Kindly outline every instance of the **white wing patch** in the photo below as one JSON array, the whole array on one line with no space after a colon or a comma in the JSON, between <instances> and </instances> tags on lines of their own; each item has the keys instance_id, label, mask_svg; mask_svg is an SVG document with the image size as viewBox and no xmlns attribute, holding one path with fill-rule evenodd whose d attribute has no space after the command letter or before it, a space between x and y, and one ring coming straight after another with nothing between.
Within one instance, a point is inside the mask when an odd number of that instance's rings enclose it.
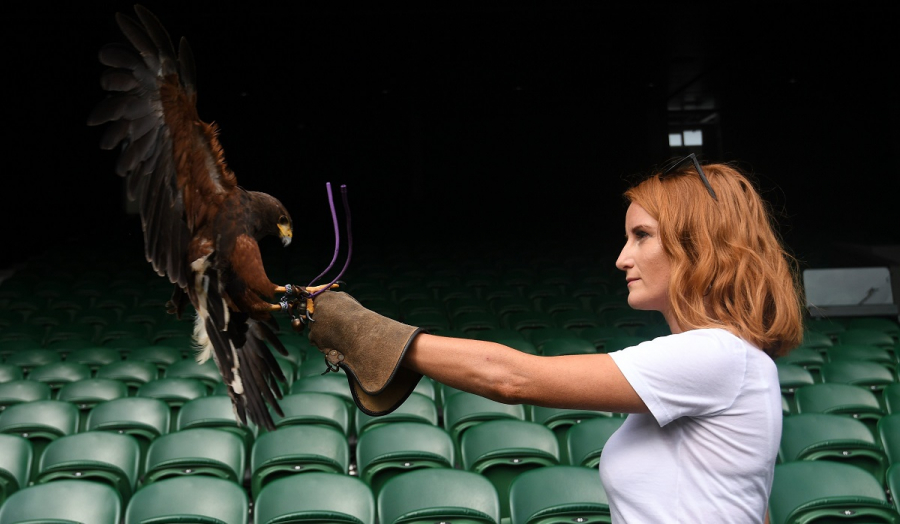
<instances>
[{"instance_id":1,"label":"white wing patch","mask_svg":"<svg viewBox=\"0 0 900 524\"><path fill-rule=\"evenodd\" d=\"M214 349L206 329L206 323L209 313L206 305L209 298L208 288L209 284L209 277L205 274L209 268L208 255L195 259L191 264L191 268L195 273L194 287L198 300L199 307L194 327L194 337L196 353L195 358L199 364L203 364L212 357L217 364L219 363L215 356ZM233 357L234 366L232 372L234 379L230 385L236 394L240 395L244 393L244 390L239 371L239 361L236 349L231 341L229 341ZM229 318L229 310L227 302L222 298L225 324L227 330Z\"/></svg>"}]
</instances>

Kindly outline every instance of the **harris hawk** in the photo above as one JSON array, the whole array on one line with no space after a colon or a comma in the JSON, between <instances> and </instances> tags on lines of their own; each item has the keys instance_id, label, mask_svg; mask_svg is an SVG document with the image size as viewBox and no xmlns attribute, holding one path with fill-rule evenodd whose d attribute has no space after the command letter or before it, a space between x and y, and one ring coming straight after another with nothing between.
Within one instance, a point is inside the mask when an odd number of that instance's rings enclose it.
<instances>
[{"instance_id":1,"label":"harris hawk","mask_svg":"<svg viewBox=\"0 0 900 524\"><path fill-rule=\"evenodd\" d=\"M198 116L195 65L191 49L183 37L177 51L165 29L151 12L138 4L135 8L137 19L118 13L115 20L129 42L102 46L98 59L109 68L102 74L101 85L108 93L88 117L88 125L108 124L100 142L103 149L120 149L115 171L125 179L127 197L139 204L146 258L156 272L176 285L169 311L180 316L188 300L197 312L194 329L198 362L213 358L228 387L238 421L245 424L248 420L270 429L274 427L269 408L282 415L278 403L285 378L269 346L287 356L287 351L276 335L277 327L273 312L287 308L283 299L282 305L269 303L277 293L289 291L268 279L257 242L266 235L278 236L286 247L292 239L292 218L279 200L267 194L243 189L226 163L215 124L203 122Z\"/></svg>"}]
</instances>

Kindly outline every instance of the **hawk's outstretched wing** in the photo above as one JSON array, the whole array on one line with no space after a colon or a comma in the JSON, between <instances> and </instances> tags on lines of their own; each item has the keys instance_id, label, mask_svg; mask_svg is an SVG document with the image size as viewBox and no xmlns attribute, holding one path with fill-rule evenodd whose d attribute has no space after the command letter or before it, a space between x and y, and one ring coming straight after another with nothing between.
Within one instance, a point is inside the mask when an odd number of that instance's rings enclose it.
<instances>
[{"instance_id":1,"label":"hawk's outstretched wing","mask_svg":"<svg viewBox=\"0 0 900 524\"><path fill-rule=\"evenodd\" d=\"M97 106L88 119L88 125L108 124L100 142L103 149L121 149L115 171L126 180L127 196L139 203L147 259L157 273L176 284L175 303L186 296L198 312L195 330L200 360L213 357L228 386L239 419L245 423L248 416L253 422L272 428L272 421L267 404L280 413L276 400L282 396L278 381L286 380L268 345L288 354L275 335L276 327L269 301L279 288L267 278L257 243L265 235L277 235L287 245L292 237L292 221L280 201L264 193L244 191L225 162L215 125L201 121L197 113L194 59L186 40L182 38L177 53L167 32L152 13L140 6L135 7L137 20L118 13L115 19L129 43L104 45L99 54L101 62L109 67L100 80L110 95Z\"/></svg>"}]
</instances>

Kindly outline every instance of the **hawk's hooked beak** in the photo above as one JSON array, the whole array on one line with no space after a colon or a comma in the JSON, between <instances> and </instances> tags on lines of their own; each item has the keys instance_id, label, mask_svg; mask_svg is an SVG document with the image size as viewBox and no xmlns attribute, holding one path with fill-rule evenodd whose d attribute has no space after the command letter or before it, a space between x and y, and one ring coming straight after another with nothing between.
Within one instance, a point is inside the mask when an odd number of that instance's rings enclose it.
<instances>
[{"instance_id":1,"label":"hawk's hooked beak","mask_svg":"<svg viewBox=\"0 0 900 524\"><path fill-rule=\"evenodd\" d=\"M292 230L290 225L285 225L279 224L278 226L280 237L284 246L288 246L291 242L292 238Z\"/></svg>"}]
</instances>

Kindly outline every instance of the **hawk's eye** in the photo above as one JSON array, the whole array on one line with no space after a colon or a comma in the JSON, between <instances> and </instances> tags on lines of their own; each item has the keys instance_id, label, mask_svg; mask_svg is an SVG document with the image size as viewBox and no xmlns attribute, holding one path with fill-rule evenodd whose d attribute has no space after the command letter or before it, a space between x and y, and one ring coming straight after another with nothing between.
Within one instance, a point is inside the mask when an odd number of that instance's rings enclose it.
<instances>
[{"instance_id":1,"label":"hawk's eye","mask_svg":"<svg viewBox=\"0 0 900 524\"><path fill-rule=\"evenodd\" d=\"M282 215L281 215L278 220L279 225L281 225L285 226L289 224L289 221L286 216Z\"/></svg>"}]
</instances>

